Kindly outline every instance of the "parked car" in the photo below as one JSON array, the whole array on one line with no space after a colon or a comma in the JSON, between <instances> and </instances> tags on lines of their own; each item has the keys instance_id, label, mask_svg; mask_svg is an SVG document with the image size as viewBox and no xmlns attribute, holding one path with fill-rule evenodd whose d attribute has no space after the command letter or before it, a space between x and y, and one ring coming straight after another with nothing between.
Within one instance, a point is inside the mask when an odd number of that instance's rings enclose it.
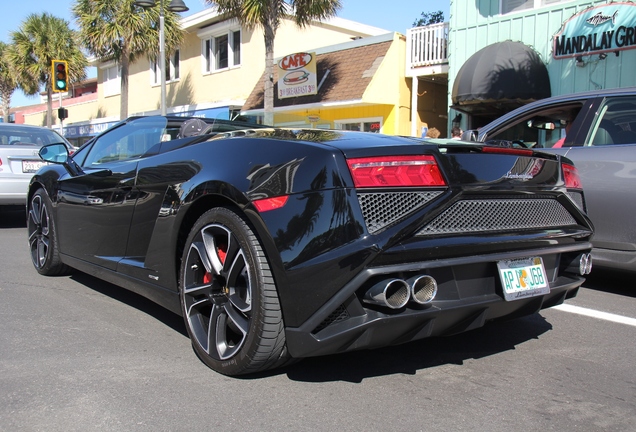
<instances>
[{"instance_id":1,"label":"parked car","mask_svg":"<svg viewBox=\"0 0 636 432\"><path fill-rule=\"evenodd\" d=\"M281 366L292 359L402 343L430 336L452 334L480 327L489 321L531 314L575 296L590 268L592 224L577 203L583 196L575 168L566 157L450 140L424 140L346 131L258 128L254 125L206 120L210 125L185 138L181 132L191 120L174 117L133 118L110 129L69 157L65 145L46 145L39 153L48 164L35 175L29 188L28 231L32 261L39 274L59 275L74 267L143 295L183 316L196 354L212 369L231 376Z\"/></svg>"},{"instance_id":2,"label":"parked car","mask_svg":"<svg viewBox=\"0 0 636 432\"><path fill-rule=\"evenodd\" d=\"M595 266L630 271L636 271L636 191L636 88L603 90L548 98L529 104L507 114L476 131L470 131L464 134L464 139L475 139L481 142L492 140L510 140L521 146L530 147L566 156L573 161L579 172L585 193L585 205L595 228L593 253Z\"/></svg>"},{"instance_id":3,"label":"parked car","mask_svg":"<svg viewBox=\"0 0 636 432\"><path fill-rule=\"evenodd\" d=\"M63 143L71 152L73 148L71 144L55 131L47 128L20 124L0 123L0 205L25 205L27 201L27 192L30 179L37 170L46 163L39 158L38 151L42 145L54 143Z\"/></svg>"}]
</instances>

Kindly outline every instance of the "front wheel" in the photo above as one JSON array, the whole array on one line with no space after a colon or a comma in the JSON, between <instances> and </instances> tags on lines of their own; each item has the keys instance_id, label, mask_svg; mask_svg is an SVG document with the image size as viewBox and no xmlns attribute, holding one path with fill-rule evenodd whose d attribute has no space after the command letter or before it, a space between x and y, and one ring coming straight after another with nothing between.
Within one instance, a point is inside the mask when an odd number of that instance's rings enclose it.
<instances>
[{"instance_id":1,"label":"front wheel","mask_svg":"<svg viewBox=\"0 0 636 432\"><path fill-rule=\"evenodd\" d=\"M275 284L269 265L260 243L247 223L240 215L227 208L214 208L202 215L191 230L185 245L180 272L180 290L182 309L186 326L196 353L210 368L227 375L238 375L260 371L280 366L288 360L282 314Z\"/></svg>"},{"instance_id":2,"label":"front wheel","mask_svg":"<svg viewBox=\"0 0 636 432\"><path fill-rule=\"evenodd\" d=\"M40 274L50 276L56 276L70 273L71 269L67 265L63 264L59 256L56 227L52 214L52 205L49 197L43 189L38 189L34 194L29 204L27 218L28 240L32 261L35 268Z\"/></svg>"}]
</instances>

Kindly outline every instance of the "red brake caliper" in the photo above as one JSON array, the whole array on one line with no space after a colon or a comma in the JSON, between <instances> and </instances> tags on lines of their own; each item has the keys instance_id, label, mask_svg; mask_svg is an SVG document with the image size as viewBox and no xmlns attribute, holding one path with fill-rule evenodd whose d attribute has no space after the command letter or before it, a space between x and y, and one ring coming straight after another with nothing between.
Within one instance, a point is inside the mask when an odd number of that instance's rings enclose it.
<instances>
[{"instance_id":1,"label":"red brake caliper","mask_svg":"<svg viewBox=\"0 0 636 432\"><path fill-rule=\"evenodd\" d=\"M222 264L224 264L226 257L227 250L227 246L225 245L219 245L218 249L217 247L217 252L220 260ZM213 276L210 272L206 272L203 277L203 283L205 284L209 284L212 282Z\"/></svg>"},{"instance_id":2,"label":"red brake caliper","mask_svg":"<svg viewBox=\"0 0 636 432\"><path fill-rule=\"evenodd\" d=\"M227 249L227 245L223 244L222 244L218 246L217 251L219 258L222 264L224 264L226 257Z\"/></svg>"}]
</instances>

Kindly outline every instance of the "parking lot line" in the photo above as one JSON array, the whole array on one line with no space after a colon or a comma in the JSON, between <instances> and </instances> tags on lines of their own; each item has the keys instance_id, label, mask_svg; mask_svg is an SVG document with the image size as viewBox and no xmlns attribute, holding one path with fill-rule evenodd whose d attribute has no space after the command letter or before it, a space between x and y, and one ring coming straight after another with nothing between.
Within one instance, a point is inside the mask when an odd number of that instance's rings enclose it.
<instances>
[{"instance_id":1,"label":"parking lot line","mask_svg":"<svg viewBox=\"0 0 636 432\"><path fill-rule=\"evenodd\" d=\"M567 312L574 313L587 316L623 324L631 325L636 327L636 319L627 317L620 315L599 311L592 309L585 308L567 304L563 304L551 308Z\"/></svg>"}]
</instances>

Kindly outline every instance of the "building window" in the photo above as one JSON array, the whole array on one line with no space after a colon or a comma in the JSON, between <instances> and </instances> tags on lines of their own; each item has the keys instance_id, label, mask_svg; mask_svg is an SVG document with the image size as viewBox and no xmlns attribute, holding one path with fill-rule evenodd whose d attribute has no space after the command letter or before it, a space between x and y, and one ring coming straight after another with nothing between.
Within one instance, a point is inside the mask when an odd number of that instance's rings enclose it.
<instances>
[{"instance_id":1,"label":"building window","mask_svg":"<svg viewBox=\"0 0 636 432\"><path fill-rule=\"evenodd\" d=\"M213 54L215 62L214 67L215 70L223 69L227 68L229 64L228 60L229 46L228 39L228 35L224 35L214 38L214 54Z\"/></svg>"},{"instance_id":2,"label":"building window","mask_svg":"<svg viewBox=\"0 0 636 432\"><path fill-rule=\"evenodd\" d=\"M174 54L168 58L166 58L165 74L166 82L176 81L180 79L180 51L176 50ZM160 80L159 59L151 60L150 64L151 74L151 83L154 85L159 85L161 81Z\"/></svg>"},{"instance_id":3,"label":"building window","mask_svg":"<svg viewBox=\"0 0 636 432\"><path fill-rule=\"evenodd\" d=\"M382 126L382 118L374 118L370 119L363 119L341 120L335 120L336 128L337 129L341 130L358 131L377 133L380 133Z\"/></svg>"},{"instance_id":4,"label":"building window","mask_svg":"<svg viewBox=\"0 0 636 432\"><path fill-rule=\"evenodd\" d=\"M524 10L533 9L539 8L545 6L571 1L573 0L500 0L501 8L501 14L505 14Z\"/></svg>"},{"instance_id":5,"label":"building window","mask_svg":"<svg viewBox=\"0 0 636 432\"><path fill-rule=\"evenodd\" d=\"M103 68L103 81L104 97L112 96L120 94L121 90L121 77L119 67L116 65L112 65Z\"/></svg>"},{"instance_id":6,"label":"building window","mask_svg":"<svg viewBox=\"0 0 636 432\"><path fill-rule=\"evenodd\" d=\"M226 33L216 35L203 41L202 46L202 53L204 73L208 73L235 67L240 66L241 60L241 30L233 30Z\"/></svg>"}]
</instances>

